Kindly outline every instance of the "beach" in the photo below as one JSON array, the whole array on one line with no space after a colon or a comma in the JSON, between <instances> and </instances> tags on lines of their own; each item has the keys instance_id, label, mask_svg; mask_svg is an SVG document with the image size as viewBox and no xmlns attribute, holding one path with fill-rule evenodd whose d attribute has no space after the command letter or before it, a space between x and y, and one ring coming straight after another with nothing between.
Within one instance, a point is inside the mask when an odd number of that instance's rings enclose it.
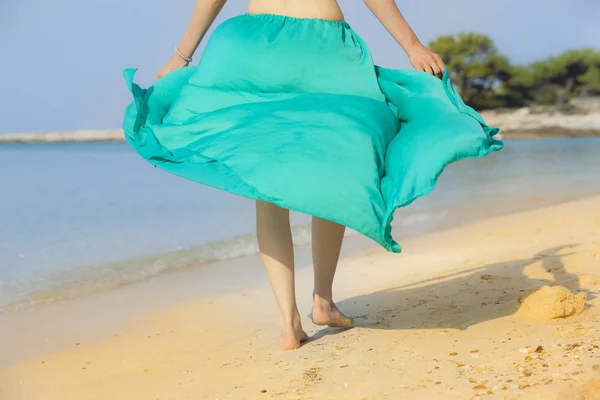
<instances>
[{"instance_id":1,"label":"beach","mask_svg":"<svg viewBox=\"0 0 600 400\"><path fill-rule=\"evenodd\" d=\"M191 271L175 272L106 292L1 316L4 337L0 349L4 363L0 370L0 398L9 400L130 399L477 399L600 399L600 300L600 197L596 196L478 220L404 241L404 252L398 256L373 247L341 260L335 290L340 309L357 319L351 330L322 329L310 323L312 269L298 268L297 289L304 326L312 339L297 351L278 350L276 312L269 286L262 282L214 296L194 299L194 292L221 282L204 269L203 279ZM562 286L585 302L585 309L568 308L569 299L536 297L541 286ZM243 274L236 275L237 266L229 271L231 280L244 279Z\"/></svg>"},{"instance_id":2,"label":"beach","mask_svg":"<svg viewBox=\"0 0 600 400\"><path fill-rule=\"evenodd\" d=\"M0 400L600 400L600 50L599 1L556 2L427 2L250 0L246 2L198 1L194 8L170 2L32 1L0 7L6 17L3 53L25 60L33 55L23 44L33 43L43 66L30 62L4 62L0 124ZM326 225L319 217L346 227Z\"/></svg>"},{"instance_id":3,"label":"beach","mask_svg":"<svg viewBox=\"0 0 600 400\"><path fill-rule=\"evenodd\" d=\"M94 143L65 143L13 144L0 146L0 181L10 182L1 198L0 231L0 313L60 299L84 296L181 269L200 269L213 264L257 263L256 269L244 269L245 285L263 282L265 278L260 262L255 260L257 252L253 201L183 179L176 178L141 159L125 142L98 142ZM600 164L597 160L600 144L599 138L558 139L507 140L505 149L478 160L470 159L449 165L439 179L432 193L397 211L393 223L394 236L401 244L412 237L486 217L530 209L600 193ZM300 269L303 259L310 259L310 218L304 214L291 212L291 217ZM348 229L343 252L347 256L374 245L372 241ZM202 287L193 295L211 296L220 294L228 285L217 284Z\"/></svg>"}]
</instances>

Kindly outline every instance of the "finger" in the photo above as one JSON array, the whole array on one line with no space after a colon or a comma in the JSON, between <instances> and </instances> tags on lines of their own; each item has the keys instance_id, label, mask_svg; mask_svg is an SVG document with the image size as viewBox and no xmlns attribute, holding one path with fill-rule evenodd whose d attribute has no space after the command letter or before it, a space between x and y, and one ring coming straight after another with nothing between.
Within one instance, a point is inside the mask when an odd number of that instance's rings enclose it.
<instances>
[{"instance_id":1,"label":"finger","mask_svg":"<svg viewBox=\"0 0 600 400\"><path fill-rule=\"evenodd\" d=\"M441 78L444 74L445 70L445 66L442 64L438 64L440 63L436 64L439 69L439 75Z\"/></svg>"},{"instance_id":2,"label":"finger","mask_svg":"<svg viewBox=\"0 0 600 400\"><path fill-rule=\"evenodd\" d=\"M428 58L427 63L431 70L433 75L438 76L441 72L441 71L437 62L435 58L435 55L433 55Z\"/></svg>"},{"instance_id":3,"label":"finger","mask_svg":"<svg viewBox=\"0 0 600 400\"><path fill-rule=\"evenodd\" d=\"M435 61L436 60L432 60L430 64L430 66L433 71L434 75L438 76L442 74L442 71L439 66Z\"/></svg>"},{"instance_id":4,"label":"finger","mask_svg":"<svg viewBox=\"0 0 600 400\"><path fill-rule=\"evenodd\" d=\"M440 69L441 72L439 72L443 75L444 71L445 73L446 66L442 59L441 58L435 62L437 63L437 64Z\"/></svg>"},{"instance_id":5,"label":"finger","mask_svg":"<svg viewBox=\"0 0 600 400\"><path fill-rule=\"evenodd\" d=\"M424 65L423 63L423 71L429 74L432 74L433 76L433 70L430 65L429 65L425 63Z\"/></svg>"},{"instance_id":6,"label":"finger","mask_svg":"<svg viewBox=\"0 0 600 400\"><path fill-rule=\"evenodd\" d=\"M442 58L437 54L435 54L433 58L435 63L442 73L445 71L445 64Z\"/></svg>"}]
</instances>

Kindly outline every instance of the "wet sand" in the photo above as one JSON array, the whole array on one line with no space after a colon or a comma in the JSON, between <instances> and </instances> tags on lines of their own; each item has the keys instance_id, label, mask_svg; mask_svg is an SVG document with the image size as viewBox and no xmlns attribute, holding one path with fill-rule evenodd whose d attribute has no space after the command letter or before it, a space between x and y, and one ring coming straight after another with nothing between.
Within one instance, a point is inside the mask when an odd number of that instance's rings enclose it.
<instances>
[{"instance_id":1,"label":"wet sand","mask_svg":"<svg viewBox=\"0 0 600 400\"><path fill-rule=\"evenodd\" d=\"M1 357L14 360L0 369L0 400L200 399L600 399L600 299L600 196L489 219L403 242L404 253L396 255L373 249L341 261L335 291L340 309L356 318L356 326L347 330L313 327L309 317L312 269L299 268L297 286L303 322L312 339L298 351L286 352L277 349L276 311L269 286L264 283L195 301L188 296L194 284L198 286L223 284L223 278L206 274L195 284L184 274L166 275L138 285L21 314L18 321L3 318ZM564 286L549 293L540 286Z\"/></svg>"}]
</instances>

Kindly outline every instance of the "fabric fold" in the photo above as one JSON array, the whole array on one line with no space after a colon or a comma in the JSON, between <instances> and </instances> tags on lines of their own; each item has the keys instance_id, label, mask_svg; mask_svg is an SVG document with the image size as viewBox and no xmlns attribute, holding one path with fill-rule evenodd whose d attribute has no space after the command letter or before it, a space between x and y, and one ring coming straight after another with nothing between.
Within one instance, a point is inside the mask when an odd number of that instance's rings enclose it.
<instances>
[{"instance_id":1,"label":"fabric fold","mask_svg":"<svg viewBox=\"0 0 600 400\"><path fill-rule=\"evenodd\" d=\"M489 127L477 112L465 104L449 78L449 72L446 67L442 80L420 71L394 70L376 67L380 87L401 125L399 132L391 142L386 153L386 175L382 180L382 193L384 193L387 210L382 229L386 242L391 242L391 224L394 212L397 208L407 206L419 197L425 196L431 192L446 165L464 158L480 158L492 152L502 149L504 143L493 138L500 130L495 127Z\"/></svg>"},{"instance_id":2,"label":"fabric fold","mask_svg":"<svg viewBox=\"0 0 600 400\"><path fill-rule=\"evenodd\" d=\"M479 114L463 102L450 81L447 70L441 80L423 72L385 69L374 65L369 50L359 36L346 24L320 20L246 14L226 21L215 30L197 67L188 67L172 72L144 90L134 82L135 69L124 70L124 77L134 99L126 110L123 124L126 140L144 158L155 166L187 179L243 196L340 223L365 235L394 253L402 250L393 238L391 224L395 210L430 192L447 164L468 157L480 157L502 148L502 143L493 138L499 129L487 126Z\"/></svg>"}]
</instances>

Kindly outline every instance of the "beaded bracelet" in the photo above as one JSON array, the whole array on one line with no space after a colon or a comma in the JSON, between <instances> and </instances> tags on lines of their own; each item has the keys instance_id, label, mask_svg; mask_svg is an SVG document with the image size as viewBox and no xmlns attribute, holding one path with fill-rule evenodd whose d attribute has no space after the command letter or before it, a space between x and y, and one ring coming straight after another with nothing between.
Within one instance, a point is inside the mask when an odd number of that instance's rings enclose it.
<instances>
[{"instance_id":1,"label":"beaded bracelet","mask_svg":"<svg viewBox=\"0 0 600 400\"><path fill-rule=\"evenodd\" d=\"M188 63L190 63L192 62L192 58L186 56L180 52L177 46L176 47L175 49L179 57L181 58Z\"/></svg>"}]
</instances>

